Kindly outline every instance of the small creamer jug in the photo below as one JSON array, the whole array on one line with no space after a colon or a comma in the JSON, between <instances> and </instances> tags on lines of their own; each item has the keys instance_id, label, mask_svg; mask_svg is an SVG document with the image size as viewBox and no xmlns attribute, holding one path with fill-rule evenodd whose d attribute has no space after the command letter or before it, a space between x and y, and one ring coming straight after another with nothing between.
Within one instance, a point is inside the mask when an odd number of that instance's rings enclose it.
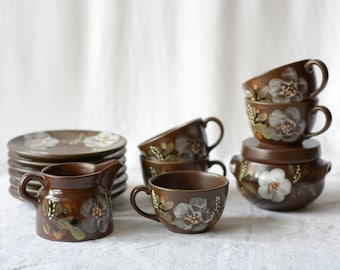
<instances>
[{"instance_id":1,"label":"small creamer jug","mask_svg":"<svg viewBox=\"0 0 340 270\"><path fill-rule=\"evenodd\" d=\"M24 174L21 179L18 187L20 196L34 205L36 209L36 230L38 235L43 238L56 241L73 242L97 239L105 236L109 234L113 231L113 224L111 199L110 195L115 177L117 173L123 165L120 161L114 159L98 164L78 162L63 163L46 167L39 173L32 172ZM26 185L33 180L39 181L42 186L37 196L31 195L26 189Z\"/></svg>"}]
</instances>

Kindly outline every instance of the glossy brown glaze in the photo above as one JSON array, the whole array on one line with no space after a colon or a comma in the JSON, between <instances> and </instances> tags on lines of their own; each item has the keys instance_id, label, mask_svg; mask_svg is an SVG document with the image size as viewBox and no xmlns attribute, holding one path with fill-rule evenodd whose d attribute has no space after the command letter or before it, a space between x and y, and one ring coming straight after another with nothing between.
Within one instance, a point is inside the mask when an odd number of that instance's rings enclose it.
<instances>
[{"instance_id":1,"label":"glossy brown glaze","mask_svg":"<svg viewBox=\"0 0 340 270\"><path fill-rule=\"evenodd\" d=\"M258 102L247 99L245 99L247 113L251 129L255 137L264 143L279 144L286 146L290 144L301 144L303 140L322 134L330 127L332 120L331 112L325 106L315 105L315 103L311 101L306 102L284 103L272 103ZM324 116L324 124L319 130L313 130L313 129L318 112Z\"/></svg>"},{"instance_id":2,"label":"glossy brown glaze","mask_svg":"<svg viewBox=\"0 0 340 270\"><path fill-rule=\"evenodd\" d=\"M56 241L73 242L89 240L100 238L105 236L113 231L113 224L111 208L110 193L113 189L115 176L123 165L117 160L111 160L96 165L89 163L65 163L44 168L41 173L33 172L25 174L20 180L18 188L20 196L34 205L36 209L36 230L38 235L43 238ZM40 192L36 196L29 192L28 185L33 180L38 181L42 186Z\"/></svg>"},{"instance_id":3,"label":"glossy brown glaze","mask_svg":"<svg viewBox=\"0 0 340 270\"><path fill-rule=\"evenodd\" d=\"M262 74L252 78L243 83L242 86L248 98L253 100L280 103L288 103L312 100L324 89L328 81L328 70L326 65L322 61L314 59L308 59L287 64L267 71ZM317 77L318 71L314 71L316 66L321 74L321 81L317 83Z\"/></svg>"},{"instance_id":4,"label":"glossy brown glaze","mask_svg":"<svg viewBox=\"0 0 340 270\"><path fill-rule=\"evenodd\" d=\"M174 232L191 234L205 232L212 228L219 220L224 209L228 191L229 181L223 176L211 173L198 171L178 171L176 172L169 172L152 177L149 181L149 185L143 185L135 187L132 191L130 197L130 201L136 212L145 217L161 223L168 229ZM147 213L139 207L136 199L137 193L144 192L151 197L151 201L154 209L154 213Z\"/></svg>"},{"instance_id":5,"label":"glossy brown glaze","mask_svg":"<svg viewBox=\"0 0 340 270\"><path fill-rule=\"evenodd\" d=\"M148 180L153 176L167 172L178 171L189 170L208 171L208 169L214 166L220 167L222 176L226 176L227 172L225 165L221 161L215 160L204 159L188 161L178 162L159 162L145 158L144 156L140 156L141 165L144 182L146 184L148 184Z\"/></svg>"},{"instance_id":6,"label":"glossy brown glaze","mask_svg":"<svg viewBox=\"0 0 340 270\"><path fill-rule=\"evenodd\" d=\"M205 158L213 148L215 148L221 141L224 135L224 130L222 122L218 119L214 117L209 117L203 120L199 118L173 128L162 133L138 145L138 147L141 151L143 155L150 159L156 160L161 162L168 161L185 161ZM214 143L208 145L208 141L206 131L207 126L210 122L216 123L220 131L218 137Z\"/></svg>"},{"instance_id":7,"label":"glossy brown glaze","mask_svg":"<svg viewBox=\"0 0 340 270\"><path fill-rule=\"evenodd\" d=\"M255 157L256 151L247 151L243 146L243 151L244 155L237 155L233 156L230 162L230 170L234 175L236 179L238 188L242 195L252 203L260 208L279 211L294 210L302 208L306 206L316 199L322 192L324 186L326 174L331 170L331 162L322 160L319 155L318 147L314 147L315 153L314 160L311 160L307 153L312 153L311 149L307 149L305 154L303 147L297 147L295 150L290 148L290 157L285 153L287 148L283 147L274 149L275 153L271 154L272 148L262 148L258 146L262 151L262 156ZM282 157L278 163L274 157L278 157L281 150ZM293 153L303 152L295 157ZM263 160L264 156L268 160ZM306 156L306 160L302 159Z\"/></svg>"}]
</instances>

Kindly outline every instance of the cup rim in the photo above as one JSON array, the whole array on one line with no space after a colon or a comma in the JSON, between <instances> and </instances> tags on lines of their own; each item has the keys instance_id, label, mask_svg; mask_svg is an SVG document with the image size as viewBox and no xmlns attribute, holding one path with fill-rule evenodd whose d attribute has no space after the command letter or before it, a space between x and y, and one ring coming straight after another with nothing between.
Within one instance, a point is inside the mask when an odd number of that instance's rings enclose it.
<instances>
[{"instance_id":1,"label":"cup rim","mask_svg":"<svg viewBox=\"0 0 340 270\"><path fill-rule=\"evenodd\" d=\"M251 78L247 80L242 83L242 87L245 89L247 89L247 85L252 81L258 79L262 77L267 77L269 73L274 72L280 69L282 69L289 66L299 64L304 62L313 61L318 61L322 62L322 61L318 59L309 58L301 60L297 61L296 61L286 64L279 66L273 68L263 72L258 75L254 76Z\"/></svg>"},{"instance_id":2,"label":"cup rim","mask_svg":"<svg viewBox=\"0 0 340 270\"><path fill-rule=\"evenodd\" d=\"M148 181L149 186L164 191L170 192L189 193L204 192L217 190L226 187L228 187L230 180L224 176L220 175L216 173L200 171L186 170L182 170L180 171L175 171L167 172L157 175L151 177ZM202 174L208 177L212 177L220 180L224 182L220 184L220 185L208 188L194 189L179 189L169 188L157 185L152 182L157 178L161 178L166 177L170 175L179 175L177 174L186 175L194 175L192 174L198 175L202 175Z\"/></svg>"},{"instance_id":3,"label":"cup rim","mask_svg":"<svg viewBox=\"0 0 340 270\"><path fill-rule=\"evenodd\" d=\"M313 100L305 100L297 102L283 102L277 103L269 101L258 101L247 98L245 98L245 102L248 104L252 104L262 106L262 105L267 106L287 106L287 107L304 105L307 104L316 106L320 106L321 105L317 104L319 101L319 99L317 98Z\"/></svg>"},{"instance_id":4,"label":"cup rim","mask_svg":"<svg viewBox=\"0 0 340 270\"><path fill-rule=\"evenodd\" d=\"M190 160L182 161L162 161L152 160L148 158L148 157L144 155L140 155L140 159L142 162L146 162L150 164L161 165L172 165L181 164L198 163L202 162L217 161L215 160L210 160L208 156L204 158Z\"/></svg>"},{"instance_id":5,"label":"cup rim","mask_svg":"<svg viewBox=\"0 0 340 270\"><path fill-rule=\"evenodd\" d=\"M148 146L146 145L150 143L156 141L165 135L168 135L174 132L175 131L180 129L186 126L190 125L195 122L202 121L202 118L195 118L185 123L174 126L174 127L167 130L146 140L139 144L138 147L139 148L143 151L143 147Z\"/></svg>"}]
</instances>

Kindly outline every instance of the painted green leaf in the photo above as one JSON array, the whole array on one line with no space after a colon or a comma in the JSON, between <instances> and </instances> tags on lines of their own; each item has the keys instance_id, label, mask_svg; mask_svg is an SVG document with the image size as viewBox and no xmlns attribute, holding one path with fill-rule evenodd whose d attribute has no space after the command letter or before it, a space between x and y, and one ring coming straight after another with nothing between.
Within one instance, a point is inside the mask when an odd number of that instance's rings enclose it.
<instances>
[{"instance_id":1,"label":"painted green leaf","mask_svg":"<svg viewBox=\"0 0 340 270\"><path fill-rule=\"evenodd\" d=\"M256 118L256 121L259 122L263 122L267 120L268 116L266 113L259 113Z\"/></svg>"},{"instance_id":2,"label":"painted green leaf","mask_svg":"<svg viewBox=\"0 0 340 270\"><path fill-rule=\"evenodd\" d=\"M257 91L257 100L261 100L264 99L264 98L267 94L269 90L269 87L268 86L264 86L264 87L258 90Z\"/></svg>"},{"instance_id":3,"label":"painted green leaf","mask_svg":"<svg viewBox=\"0 0 340 270\"><path fill-rule=\"evenodd\" d=\"M73 237L77 240L81 240L85 239L85 235L86 236L84 232L78 227L73 227L70 231Z\"/></svg>"},{"instance_id":4,"label":"painted green leaf","mask_svg":"<svg viewBox=\"0 0 340 270\"><path fill-rule=\"evenodd\" d=\"M271 139L271 137L266 126L265 125L261 123L256 123L258 124L254 124L254 130L259 133L265 138L267 139Z\"/></svg>"},{"instance_id":5,"label":"painted green leaf","mask_svg":"<svg viewBox=\"0 0 340 270\"><path fill-rule=\"evenodd\" d=\"M59 219L57 222L59 226L60 225L63 228L67 230L69 230L73 227L71 223L72 219L73 221L73 216L69 216L63 219Z\"/></svg>"},{"instance_id":6,"label":"painted green leaf","mask_svg":"<svg viewBox=\"0 0 340 270\"><path fill-rule=\"evenodd\" d=\"M251 184L246 182L242 182L243 187L247 190L252 194L258 198L260 198L260 196L258 194L257 190L254 186L254 185Z\"/></svg>"},{"instance_id":7,"label":"painted green leaf","mask_svg":"<svg viewBox=\"0 0 340 270\"><path fill-rule=\"evenodd\" d=\"M51 230L49 225L44 219L43 222L43 226L42 227L43 231L46 235L50 234Z\"/></svg>"},{"instance_id":8,"label":"painted green leaf","mask_svg":"<svg viewBox=\"0 0 340 270\"><path fill-rule=\"evenodd\" d=\"M165 221L169 224L173 224L173 221L170 214L166 212L160 211L159 212L159 217Z\"/></svg>"}]
</instances>

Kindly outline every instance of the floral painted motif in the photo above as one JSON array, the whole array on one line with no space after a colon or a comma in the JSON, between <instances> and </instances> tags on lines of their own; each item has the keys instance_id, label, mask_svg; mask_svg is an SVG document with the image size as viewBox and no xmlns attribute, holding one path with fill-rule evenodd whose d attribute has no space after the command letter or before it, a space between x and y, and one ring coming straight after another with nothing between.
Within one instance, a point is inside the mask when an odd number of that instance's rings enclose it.
<instances>
[{"instance_id":1,"label":"floral painted motif","mask_svg":"<svg viewBox=\"0 0 340 270\"><path fill-rule=\"evenodd\" d=\"M47 217L47 219L43 219L42 224L44 233L52 239L57 240L61 240L65 235L68 230L74 239L79 241L85 239L85 234L79 226L78 221L73 215L76 211L77 205L71 202L64 202L56 200L44 199L42 203L42 213L44 217Z\"/></svg>"},{"instance_id":2,"label":"floral painted motif","mask_svg":"<svg viewBox=\"0 0 340 270\"><path fill-rule=\"evenodd\" d=\"M279 168L275 168L270 171L265 171L261 172L258 178L258 182L259 186L258 188L258 192L261 198L275 202L280 202L284 200L285 196L291 192L292 183L286 178L284 170Z\"/></svg>"},{"instance_id":3,"label":"floral painted motif","mask_svg":"<svg viewBox=\"0 0 340 270\"><path fill-rule=\"evenodd\" d=\"M276 141L293 142L297 140L300 135L304 132L306 125L305 120L301 119L300 113L298 109L294 107L290 107L283 112L278 110L273 111L269 116L268 120L270 127L268 127L268 131L272 139Z\"/></svg>"},{"instance_id":4,"label":"floral painted motif","mask_svg":"<svg viewBox=\"0 0 340 270\"><path fill-rule=\"evenodd\" d=\"M81 224L81 228L85 231L89 233L94 233L98 231L102 233L106 232L108 229L110 221L110 208L108 204L103 195L98 195L94 198L89 198L88 200L84 201L81 207L80 213L86 218L82 220Z\"/></svg>"},{"instance_id":5,"label":"floral painted motif","mask_svg":"<svg viewBox=\"0 0 340 270\"><path fill-rule=\"evenodd\" d=\"M201 138L200 132L198 128L190 126L187 130L185 135L181 135L177 137L174 142L163 142L158 146L150 146L149 149L148 154L151 160L162 161L188 161L200 158L206 155L204 146L204 142Z\"/></svg>"},{"instance_id":6,"label":"floral painted motif","mask_svg":"<svg viewBox=\"0 0 340 270\"><path fill-rule=\"evenodd\" d=\"M248 114L249 122L256 138L261 139L263 138L270 139L270 135L268 132L267 127L265 123L268 119L268 115L265 113L260 111L253 107L248 104L247 109Z\"/></svg>"},{"instance_id":7,"label":"floral painted motif","mask_svg":"<svg viewBox=\"0 0 340 270\"><path fill-rule=\"evenodd\" d=\"M110 147L119 140L119 136L116 134L109 132L101 132L93 136L86 137L83 141L84 145L87 147L94 149L101 149Z\"/></svg>"},{"instance_id":8,"label":"floral painted motif","mask_svg":"<svg viewBox=\"0 0 340 270\"><path fill-rule=\"evenodd\" d=\"M50 147L52 147L56 146L59 142L59 140L50 136L48 133L44 132L40 132L36 133L30 134L24 136L25 145L26 145L32 149L40 150L44 150Z\"/></svg>"},{"instance_id":9,"label":"floral painted motif","mask_svg":"<svg viewBox=\"0 0 340 270\"><path fill-rule=\"evenodd\" d=\"M207 200L203 198L192 198L189 203L190 204L184 203L180 203L174 208L173 212L176 218L175 218L174 222L177 227L184 230L201 231L207 228L208 224L214 217L214 212L207 208Z\"/></svg>"},{"instance_id":10,"label":"floral painted motif","mask_svg":"<svg viewBox=\"0 0 340 270\"><path fill-rule=\"evenodd\" d=\"M159 145L161 146L150 146L149 149L149 156L151 160L164 162L165 161L176 161L176 155L173 153L175 149L174 147L174 143L167 143L163 142Z\"/></svg>"},{"instance_id":11,"label":"floral painted motif","mask_svg":"<svg viewBox=\"0 0 340 270\"><path fill-rule=\"evenodd\" d=\"M199 130L195 127L189 127L187 130L187 135L185 136L178 136L176 139L175 143L175 147L178 153L177 156L177 160L179 161L192 160L205 154L206 153L202 153L203 149L203 143L204 143L201 139Z\"/></svg>"},{"instance_id":12,"label":"floral painted motif","mask_svg":"<svg viewBox=\"0 0 340 270\"><path fill-rule=\"evenodd\" d=\"M174 204L173 201L166 201L164 198L160 197L152 190L151 196L152 196L153 203L154 207L158 212L159 217L163 219L170 224L174 223L173 222L171 216L168 211L173 208Z\"/></svg>"},{"instance_id":13,"label":"floral painted motif","mask_svg":"<svg viewBox=\"0 0 340 270\"><path fill-rule=\"evenodd\" d=\"M276 103L281 103L298 102L303 99L303 94L307 91L308 87L307 82L303 77L298 77L297 72L291 67L289 67L282 72L282 78L274 78L270 80L268 84L269 90L268 92L273 96L272 100Z\"/></svg>"},{"instance_id":14,"label":"floral painted motif","mask_svg":"<svg viewBox=\"0 0 340 270\"><path fill-rule=\"evenodd\" d=\"M249 88L245 91L247 98L258 101L264 100L269 90L269 89L268 85L266 85L260 80L254 80L252 83L251 87Z\"/></svg>"}]
</instances>

